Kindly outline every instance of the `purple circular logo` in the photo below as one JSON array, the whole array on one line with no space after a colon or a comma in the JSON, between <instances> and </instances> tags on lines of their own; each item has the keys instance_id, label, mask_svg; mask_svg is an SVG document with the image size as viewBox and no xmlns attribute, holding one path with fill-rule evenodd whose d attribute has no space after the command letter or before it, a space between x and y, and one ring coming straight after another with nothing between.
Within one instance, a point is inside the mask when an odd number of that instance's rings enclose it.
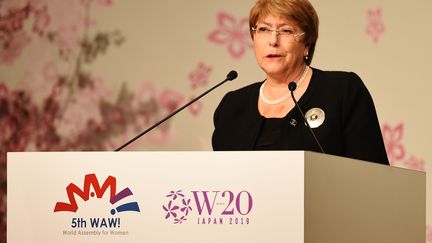
<instances>
[{"instance_id":1,"label":"purple circular logo","mask_svg":"<svg viewBox=\"0 0 432 243\"><path fill-rule=\"evenodd\" d=\"M185 198L185 196L182 192L181 190L173 191L170 191L170 193L166 195L167 199L167 204L161 206L166 214L165 217L166 220L172 220L174 224L181 224L186 220L188 215L191 210L192 212L192 207L190 206L191 200L192 199Z\"/></svg>"}]
</instances>

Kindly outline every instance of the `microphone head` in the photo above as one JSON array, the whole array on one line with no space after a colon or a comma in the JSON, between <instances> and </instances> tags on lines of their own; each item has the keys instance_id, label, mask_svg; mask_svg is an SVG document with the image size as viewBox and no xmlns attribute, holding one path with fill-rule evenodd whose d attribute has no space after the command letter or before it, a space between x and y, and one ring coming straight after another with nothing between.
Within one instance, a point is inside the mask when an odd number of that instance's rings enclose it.
<instances>
[{"instance_id":1,"label":"microphone head","mask_svg":"<svg viewBox=\"0 0 432 243\"><path fill-rule=\"evenodd\" d=\"M238 73L235 71L234 70L230 71L227 75L227 80L231 81L237 78L238 77Z\"/></svg>"},{"instance_id":2,"label":"microphone head","mask_svg":"<svg viewBox=\"0 0 432 243\"><path fill-rule=\"evenodd\" d=\"M297 87L297 84L293 81L289 83L288 86L289 90L291 91L295 91Z\"/></svg>"}]
</instances>

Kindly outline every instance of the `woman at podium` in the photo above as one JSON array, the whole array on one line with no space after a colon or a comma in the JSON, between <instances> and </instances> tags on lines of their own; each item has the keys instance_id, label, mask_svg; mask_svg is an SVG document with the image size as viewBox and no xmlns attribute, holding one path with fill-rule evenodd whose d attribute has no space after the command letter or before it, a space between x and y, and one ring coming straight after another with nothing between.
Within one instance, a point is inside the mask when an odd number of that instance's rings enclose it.
<instances>
[{"instance_id":1,"label":"woman at podium","mask_svg":"<svg viewBox=\"0 0 432 243\"><path fill-rule=\"evenodd\" d=\"M317 40L319 19L315 10L308 0L258 0L250 11L249 24L256 60L259 66L266 73L266 79L228 93L223 97L214 114L214 129L212 143L214 150L302 150L319 151L331 154L379 163L388 164L388 159L386 153L374 104L370 94L359 76L352 72L332 71L324 71L311 66ZM298 107L294 104L298 101Z\"/></svg>"}]
</instances>

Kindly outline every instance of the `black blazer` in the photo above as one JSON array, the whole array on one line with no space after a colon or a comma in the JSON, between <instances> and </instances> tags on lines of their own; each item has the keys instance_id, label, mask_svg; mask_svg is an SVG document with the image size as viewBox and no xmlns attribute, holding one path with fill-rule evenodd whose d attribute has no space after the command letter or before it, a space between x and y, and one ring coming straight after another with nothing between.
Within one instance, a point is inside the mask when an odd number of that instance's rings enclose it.
<instances>
[{"instance_id":1,"label":"black blazer","mask_svg":"<svg viewBox=\"0 0 432 243\"><path fill-rule=\"evenodd\" d=\"M313 74L309 85L306 91L298 102L303 111L306 112L312 108L321 108L325 113L325 119L323 124L313 130L326 153L341 156L380 163L389 164L385 149L375 108L370 94L360 78L354 73L345 72L323 71L313 68ZM265 118L260 115L258 108L259 88L263 82L258 82L226 94L218 106L214 114L214 130L212 138L212 145L214 150L253 150ZM298 110L294 108L283 118L286 122L282 129L283 136L282 149L287 150L300 150L321 151L304 123Z\"/></svg>"}]
</instances>

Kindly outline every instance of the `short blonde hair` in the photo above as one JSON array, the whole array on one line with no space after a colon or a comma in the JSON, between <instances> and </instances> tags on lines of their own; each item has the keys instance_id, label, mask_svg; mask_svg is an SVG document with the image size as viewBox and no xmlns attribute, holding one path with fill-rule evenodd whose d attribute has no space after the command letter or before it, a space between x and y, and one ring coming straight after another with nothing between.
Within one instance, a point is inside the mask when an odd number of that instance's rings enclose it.
<instances>
[{"instance_id":1,"label":"short blonde hair","mask_svg":"<svg viewBox=\"0 0 432 243\"><path fill-rule=\"evenodd\" d=\"M318 37L318 32L319 20L316 11L308 0L257 0L257 1L250 11L249 21L250 33L253 39L252 27L256 26L257 22L263 19L267 16L278 16L294 22L305 32L305 36L303 39L304 43L309 47L308 57L305 61L308 65L311 63Z\"/></svg>"}]
</instances>

